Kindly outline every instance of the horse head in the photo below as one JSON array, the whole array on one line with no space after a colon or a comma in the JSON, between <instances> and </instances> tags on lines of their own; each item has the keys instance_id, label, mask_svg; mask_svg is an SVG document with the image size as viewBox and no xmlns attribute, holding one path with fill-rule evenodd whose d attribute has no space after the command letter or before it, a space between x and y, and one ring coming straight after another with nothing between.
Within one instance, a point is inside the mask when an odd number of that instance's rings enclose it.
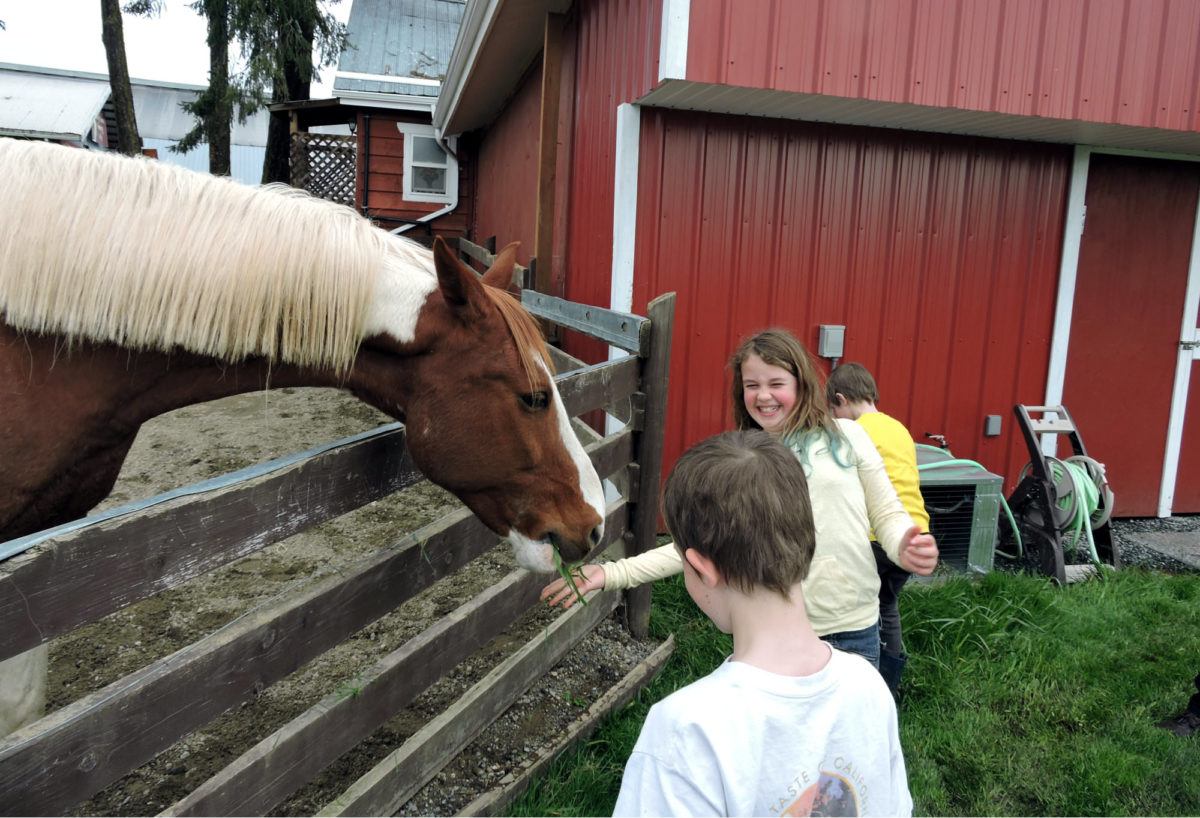
<instances>
[{"instance_id":1,"label":"horse head","mask_svg":"<svg viewBox=\"0 0 1200 818\"><path fill-rule=\"evenodd\" d=\"M401 354L409 360L402 383L375 384L360 396L405 421L408 449L416 464L431 481L456 494L488 528L511 541L519 564L532 571L554 571L554 551L567 563L581 560L602 540L605 503L600 480L577 438L553 380L550 361L538 327L511 292L516 243L502 250L481 279L438 238L433 250L437 281L418 316L410 344L388 332L367 336L358 356ZM386 399L389 389L397 390L395 400Z\"/></svg>"},{"instance_id":2,"label":"horse head","mask_svg":"<svg viewBox=\"0 0 1200 818\"><path fill-rule=\"evenodd\" d=\"M0 434L0 532L25 532L79 517L108 493L140 423L170 409L245 391L283 385L344 387L405 423L411 457L430 479L458 495L490 529L511 539L522 566L552 571L555 551L568 563L580 559L600 540L605 507L600 481L574 435L552 379L544 342L533 320L509 292L516 246L502 251L482 282L439 241L434 252L379 230L354 210L292 190L253 188L158 163L20 140L0 139L0 256L0 364L0 371L19 372L17 389L0 390L0 414L13 431ZM89 355L58 355L83 341L91 345ZM53 424L46 421L44 405L58 408Z\"/></svg>"}]
</instances>

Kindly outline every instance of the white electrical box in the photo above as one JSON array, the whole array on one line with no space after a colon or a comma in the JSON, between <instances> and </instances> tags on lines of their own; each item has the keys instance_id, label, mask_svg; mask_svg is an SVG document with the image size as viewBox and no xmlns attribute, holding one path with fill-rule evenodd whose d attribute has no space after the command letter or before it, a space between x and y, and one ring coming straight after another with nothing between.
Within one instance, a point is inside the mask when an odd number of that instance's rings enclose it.
<instances>
[{"instance_id":1,"label":"white electrical box","mask_svg":"<svg viewBox=\"0 0 1200 818\"><path fill-rule=\"evenodd\" d=\"M826 358L841 358L844 353L844 343L845 325L819 325L818 348L818 356Z\"/></svg>"},{"instance_id":2,"label":"white electrical box","mask_svg":"<svg viewBox=\"0 0 1200 818\"><path fill-rule=\"evenodd\" d=\"M1001 415L987 415L985 418L984 431L984 435L988 437L995 437L1001 434Z\"/></svg>"}]
</instances>

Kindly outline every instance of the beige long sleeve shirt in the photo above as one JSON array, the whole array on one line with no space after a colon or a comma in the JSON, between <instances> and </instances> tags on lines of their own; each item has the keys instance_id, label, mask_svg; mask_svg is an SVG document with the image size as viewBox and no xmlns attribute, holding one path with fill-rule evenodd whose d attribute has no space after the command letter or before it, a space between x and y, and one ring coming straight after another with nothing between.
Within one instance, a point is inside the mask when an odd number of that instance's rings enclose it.
<instances>
[{"instance_id":1,"label":"beige long sleeve shirt","mask_svg":"<svg viewBox=\"0 0 1200 818\"><path fill-rule=\"evenodd\" d=\"M836 459L823 438L809 443L806 452L796 454L805 465L816 530L816 547L809 574L802 587L809 619L818 635L863 629L877 622L879 579L870 547L870 533L873 529L889 558L898 563L901 538L913 522L896 495L875 445L861 426L850 420L836 421L845 439ZM682 560L674 543L632 557L605 564L606 589L624 589L682 572Z\"/></svg>"}]
</instances>

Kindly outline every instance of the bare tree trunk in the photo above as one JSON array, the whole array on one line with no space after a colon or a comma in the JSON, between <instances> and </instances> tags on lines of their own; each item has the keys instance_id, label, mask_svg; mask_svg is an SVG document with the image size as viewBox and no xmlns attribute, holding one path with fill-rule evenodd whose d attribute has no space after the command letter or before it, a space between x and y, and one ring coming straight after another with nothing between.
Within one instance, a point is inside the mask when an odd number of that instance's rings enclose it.
<instances>
[{"instance_id":1,"label":"bare tree trunk","mask_svg":"<svg viewBox=\"0 0 1200 818\"><path fill-rule=\"evenodd\" d=\"M311 23L304 26L303 35L308 47L306 53L308 62L306 66L291 58L286 59L283 66L283 81L276 79L273 85L273 103L309 99L311 92L311 57L315 34L314 27ZM290 130L288 120L281 116L272 115L269 120L267 143L262 183L280 182L290 183L289 161L290 153Z\"/></svg>"},{"instance_id":2,"label":"bare tree trunk","mask_svg":"<svg viewBox=\"0 0 1200 818\"><path fill-rule=\"evenodd\" d=\"M138 132L123 35L123 24L119 0L100 0L102 21L102 38L106 53L110 85L117 123L117 148L122 154L139 155L142 149L142 142Z\"/></svg>"},{"instance_id":3,"label":"bare tree trunk","mask_svg":"<svg viewBox=\"0 0 1200 818\"><path fill-rule=\"evenodd\" d=\"M264 184L276 182L290 183L290 124L288 116L272 113L269 118L267 139L262 178ZM285 85L277 79L273 86L272 102L288 101Z\"/></svg>"},{"instance_id":4,"label":"bare tree trunk","mask_svg":"<svg viewBox=\"0 0 1200 818\"><path fill-rule=\"evenodd\" d=\"M210 57L209 86L214 93L214 106L206 125L209 148L209 173L224 177L230 175L231 155L232 106L228 67L229 25L229 12L227 0L207 0L208 42Z\"/></svg>"}]
</instances>

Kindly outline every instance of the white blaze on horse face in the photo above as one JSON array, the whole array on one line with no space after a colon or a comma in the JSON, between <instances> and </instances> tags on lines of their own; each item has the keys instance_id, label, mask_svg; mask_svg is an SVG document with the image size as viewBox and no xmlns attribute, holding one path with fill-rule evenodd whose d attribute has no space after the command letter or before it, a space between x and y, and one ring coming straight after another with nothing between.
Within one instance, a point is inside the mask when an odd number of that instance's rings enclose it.
<instances>
[{"instance_id":1,"label":"white blaze on horse face","mask_svg":"<svg viewBox=\"0 0 1200 818\"><path fill-rule=\"evenodd\" d=\"M579 476L579 488L583 498L596 512L600 520L599 527L600 535L603 535L606 506L604 493L601 481L590 459L572 428L570 418L565 408L553 379L545 365L541 364L549 379L550 390L561 436L564 444L577 468Z\"/></svg>"},{"instance_id":2,"label":"white blaze on horse face","mask_svg":"<svg viewBox=\"0 0 1200 818\"><path fill-rule=\"evenodd\" d=\"M514 550L514 555L518 566L534 573L553 573L556 569L554 558L554 549L548 542L533 540L512 529L507 536Z\"/></svg>"},{"instance_id":3,"label":"white blaze on horse face","mask_svg":"<svg viewBox=\"0 0 1200 818\"><path fill-rule=\"evenodd\" d=\"M600 520L598 527L600 536L603 536L606 506L602 484L589 458L571 426L570 419L550 373L543 363L539 361L549 380L553 411L556 415L561 439L576 466L579 477L579 490L585 502L595 510ZM556 571L553 546L545 542L533 540L514 529L508 534L518 565L530 571L545 573Z\"/></svg>"},{"instance_id":4,"label":"white blaze on horse face","mask_svg":"<svg viewBox=\"0 0 1200 818\"><path fill-rule=\"evenodd\" d=\"M428 298L437 288L438 284L431 257L427 259L400 239L393 239L395 255L388 258L376 278L364 323L363 338L384 333L403 343L414 341L419 316Z\"/></svg>"}]
</instances>

